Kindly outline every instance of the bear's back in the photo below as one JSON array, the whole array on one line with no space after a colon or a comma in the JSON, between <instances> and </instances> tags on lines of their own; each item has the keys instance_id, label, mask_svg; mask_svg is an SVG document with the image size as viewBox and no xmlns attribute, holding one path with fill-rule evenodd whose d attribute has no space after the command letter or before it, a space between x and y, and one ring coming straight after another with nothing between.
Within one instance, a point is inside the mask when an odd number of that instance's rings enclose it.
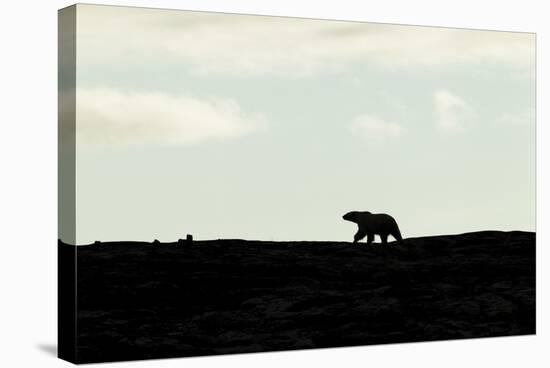
<instances>
[{"instance_id":1,"label":"bear's back","mask_svg":"<svg viewBox=\"0 0 550 368\"><path fill-rule=\"evenodd\" d=\"M389 215L384 213L374 214L365 215L366 220L368 218L367 222L369 223L374 230L388 233L393 231L397 227L396 222L393 217Z\"/></svg>"}]
</instances>

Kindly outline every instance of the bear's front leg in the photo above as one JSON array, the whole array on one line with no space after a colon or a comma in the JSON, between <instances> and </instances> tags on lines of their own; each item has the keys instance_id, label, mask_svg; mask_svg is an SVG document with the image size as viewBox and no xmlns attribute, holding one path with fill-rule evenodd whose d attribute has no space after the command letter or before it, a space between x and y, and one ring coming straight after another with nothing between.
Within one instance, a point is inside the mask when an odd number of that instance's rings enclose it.
<instances>
[{"instance_id":1,"label":"bear's front leg","mask_svg":"<svg viewBox=\"0 0 550 368\"><path fill-rule=\"evenodd\" d=\"M371 245L374 240L375 236L373 233L371 233L367 235L367 245Z\"/></svg>"},{"instance_id":2,"label":"bear's front leg","mask_svg":"<svg viewBox=\"0 0 550 368\"><path fill-rule=\"evenodd\" d=\"M367 236L367 231L364 229L360 227L359 228L357 232L354 236L354 242L352 243L356 243L365 237L366 234Z\"/></svg>"}]
</instances>

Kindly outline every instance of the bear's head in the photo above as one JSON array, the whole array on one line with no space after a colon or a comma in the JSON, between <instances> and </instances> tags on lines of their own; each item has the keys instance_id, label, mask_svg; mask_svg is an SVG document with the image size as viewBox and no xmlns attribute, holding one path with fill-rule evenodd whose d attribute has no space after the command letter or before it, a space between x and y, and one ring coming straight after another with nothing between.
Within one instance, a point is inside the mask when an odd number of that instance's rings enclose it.
<instances>
[{"instance_id":1,"label":"bear's head","mask_svg":"<svg viewBox=\"0 0 550 368\"><path fill-rule=\"evenodd\" d=\"M363 222L366 215L371 215L371 213L367 211L361 211L363 212L357 211L352 211L347 213L342 217L344 220L356 223Z\"/></svg>"},{"instance_id":2,"label":"bear's head","mask_svg":"<svg viewBox=\"0 0 550 368\"><path fill-rule=\"evenodd\" d=\"M342 217L342 218L347 221L355 222L356 221L358 216L358 212L356 211L352 211L347 213Z\"/></svg>"}]
</instances>

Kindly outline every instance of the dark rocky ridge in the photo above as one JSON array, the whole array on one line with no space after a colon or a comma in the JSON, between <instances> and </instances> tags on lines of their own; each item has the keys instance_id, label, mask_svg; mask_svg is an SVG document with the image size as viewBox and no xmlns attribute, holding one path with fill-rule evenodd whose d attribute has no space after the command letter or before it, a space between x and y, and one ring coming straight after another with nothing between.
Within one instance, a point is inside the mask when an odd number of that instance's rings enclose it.
<instances>
[{"instance_id":1,"label":"dark rocky ridge","mask_svg":"<svg viewBox=\"0 0 550 368\"><path fill-rule=\"evenodd\" d=\"M173 243L112 242L77 247L78 306L76 362L92 362L312 348L529 334L535 333L535 233L487 231L457 235L409 238L404 247L391 243L387 246L329 242L273 242L233 240L195 241L192 246ZM75 246L59 244L60 262L69 261L74 255Z\"/></svg>"}]
</instances>

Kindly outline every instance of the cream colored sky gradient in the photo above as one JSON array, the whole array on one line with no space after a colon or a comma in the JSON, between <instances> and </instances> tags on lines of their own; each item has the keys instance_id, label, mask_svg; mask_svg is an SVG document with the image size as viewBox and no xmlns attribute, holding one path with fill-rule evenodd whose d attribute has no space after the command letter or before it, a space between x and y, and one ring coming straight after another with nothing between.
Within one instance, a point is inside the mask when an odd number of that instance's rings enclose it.
<instances>
[{"instance_id":1,"label":"cream colored sky gradient","mask_svg":"<svg viewBox=\"0 0 550 368\"><path fill-rule=\"evenodd\" d=\"M341 214L354 209L390 213L396 217L405 236L451 233L488 229L535 230L534 82L535 38L533 34L437 28L103 6L77 5L77 243L97 240L173 240L192 232L198 239L230 237L283 240L349 240L355 230L340 219Z\"/></svg>"}]
</instances>

